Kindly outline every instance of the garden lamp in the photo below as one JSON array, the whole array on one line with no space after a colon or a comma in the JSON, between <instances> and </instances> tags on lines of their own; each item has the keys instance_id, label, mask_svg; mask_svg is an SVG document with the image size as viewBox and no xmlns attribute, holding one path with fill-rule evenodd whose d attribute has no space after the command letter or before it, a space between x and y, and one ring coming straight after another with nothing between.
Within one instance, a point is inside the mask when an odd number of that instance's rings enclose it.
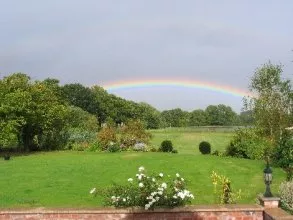
<instances>
[{"instance_id":1,"label":"garden lamp","mask_svg":"<svg viewBox=\"0 0 293 220\"><path fill-rule=\"evenodd\" d=\"M266 167L263 172L264 174L264 181L266 185L266 190L264 194L264 197L273 197L273 196L270 189L270 185L272 182L272 169L270 168L268 160L267 159L267 163Z\"/></svg>"}]
</instances>

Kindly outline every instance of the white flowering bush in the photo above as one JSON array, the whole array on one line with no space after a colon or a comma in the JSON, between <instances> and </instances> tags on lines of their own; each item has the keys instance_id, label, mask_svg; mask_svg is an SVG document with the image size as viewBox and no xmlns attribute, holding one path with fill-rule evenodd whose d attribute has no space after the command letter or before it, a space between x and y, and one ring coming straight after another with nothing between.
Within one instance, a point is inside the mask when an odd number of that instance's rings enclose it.
<instances>
[{"instance_id":1,"label":"white flowering bush","mask_svg":"<svg viewBox=\"0 0 293 220\"><path fill-rule=\"evenodd\" d=\"M156 174L148 176L143 166L138 168L138 173L132 178L128 178L127 184L123 185L113 185L104 191L105 205L109 206L120 207L142 207L147 210L156 208L157 207L171 207L183 206L190 203L194 197L192 193L186 189L186 184L184 179L178 173L172 178L161 173ZM94 194L96 192L95 188L90 191Z\"/></svg>"},{"instance_id":2,"label":"white flowering bush","mask_svg":"<svg viewBox=\"0 0 293 220\"><path fill-rule=\"evenodd\" d=\"M293 213L293 180L290 180L292 181L282 182L279 188L280 198L282 207L283 207L292 213Z\"/></svg>"}]
</instances>

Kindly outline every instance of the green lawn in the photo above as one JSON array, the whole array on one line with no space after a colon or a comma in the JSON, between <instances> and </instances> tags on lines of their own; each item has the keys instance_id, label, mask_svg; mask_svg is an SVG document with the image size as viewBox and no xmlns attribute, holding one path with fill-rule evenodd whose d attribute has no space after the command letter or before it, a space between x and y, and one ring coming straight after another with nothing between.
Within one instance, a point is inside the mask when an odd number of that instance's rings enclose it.
<instances>
[{"instance_id":1,"label":"green lawn","mask_svg":"<svg viewBox=\"0 0 293 220\"><path fill-rule=\"evenodd\" d=\"M199 128L196 127L192 128L171 128L156 130L152 130L153 137L150 143L158 148L163 140L171 140L174 148L178 150L182 154L196 154L196 155L200 154L198 148L200 141L208 141L211 145L212 151L217 150L223 152L228 144L229 144L233 134L229 128L223 128L211 129L199 127Z\"/></svg>"},{"instance_id":2,"label":"green lawn","mask_svg":"<svg viewBox=\"0 0 293 220\"><path fill-rule=\"evenodd\" d=\"M178 171L188 182L188 187L195 196L194 204L209 204L213 203L213 188L210 177L211 172L214 170L229 177L232 181L232 185L233 189L242 189L243 193L242 199L239 203L254 203L258 193L264 192L264 186L262 178L262 173L264 166L263 161L256 161L241 159L199 155L196 153L187 154L189 151L194 153L193 148L184 150L184 144L182 144L178 154L158 153L139 153L131 152L115 153L65 152L38 153L27 156L22 156L14 157L9 161L0 160L0 171L1 175L0 188L0 207L35 207L39 206L52 207L96 207L102 205L101 198L94 198L90 196L89 191L92 187L102 188L106 187L113 181L119 183L126 183L128 177L134 177L139 166L143 166L151 172L157 173L162 172L166 174L175 175ZM279 183L285 179L285 173L280 169L275 168L274 173L273 192L276 193Z\"/></svg>"}]
</instances>

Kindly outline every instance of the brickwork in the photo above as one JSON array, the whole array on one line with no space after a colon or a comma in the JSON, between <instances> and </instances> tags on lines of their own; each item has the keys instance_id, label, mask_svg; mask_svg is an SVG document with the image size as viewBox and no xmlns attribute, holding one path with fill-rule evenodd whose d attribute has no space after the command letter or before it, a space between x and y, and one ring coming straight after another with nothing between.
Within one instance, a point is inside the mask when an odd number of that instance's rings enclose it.
<instances>
[{"instance_id":1,"label":"brickwork","mask_svg":"<svg viewBox=\"0 0 293 220\"><path fill-rule=\"evenodd\" d=\"M36 209L8 210L0 209L0 220L53 220L65 220L63 219L72 220L70 219L93 220L135 220L137 219L142 220L263 220L263 207L256 205L230 205L222 206L191 206L182 208L168 209L160 209L152 211L147 211L139 209L53 209L38 208Z\"/></svg>"}]
</instances>

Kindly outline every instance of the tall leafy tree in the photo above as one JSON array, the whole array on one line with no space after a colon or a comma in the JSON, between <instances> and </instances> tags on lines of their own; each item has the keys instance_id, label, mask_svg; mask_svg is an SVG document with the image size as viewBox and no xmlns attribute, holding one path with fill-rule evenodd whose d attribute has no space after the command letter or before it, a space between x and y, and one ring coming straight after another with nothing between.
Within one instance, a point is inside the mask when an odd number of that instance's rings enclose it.
<instances>
[{"instance_id":1,"label":"tall leafy tree","mask_svg":"<svg viewBox=\"0 0 293 220\"><path fill-rule=\"evenodd\" d=\"M189 125L192 126L203 126L207 125L208 121L207 120L207 116L205 111L200 109L199 109L192 111L190 114Z\"/></svg>"},{"instance_id":2,"label":"tall leafy tree","mask_svg":"<svg viewBox=\"0 0 293 220\"><path fill-rule=\"evenodd\" d=\"M209 125L228 126L233 125L235 124L237 119L237 115L232 109L230 106L222 105L224 104L222 104L216 105L209 105L206 109L205 111L207 116L208 123Z\"/></svg>"},{"instance_id":3,"label":"tall leafy tree","mask_svg":"<svg viewBox=\"0 0 293 220\"><path fill-rule=\"evenodd\" d=\"M51 149L56 148L61 145L60 141L62 134L61 130L66 126L68 117L68 111L67 107L56 93L57 90L52 89L52 84L48 83L48 81L40 81L32 82L28 76L20 73L16 73L4 78L1 80L0 99L1 100L0 107L1 123L0 131L9 132L8 138L17 136L17 140L18 144L23 146L27 150L31 150L41 148Z\"/></svg>"},{"instance_id":4,"label":"tall leafy tree","mask_svg":"<svg viewBox=\"0 0 293 220\"><path fill-rule=\"evenodd\" d=\"M259 128L263 133L263 135L267 136L272 140L277 140L281 137L283 132L285 128L291 125L292 119L291 121L293 106L293 96L291 84L289 80L282 79L282 75L283 70L281 65L275 65L269 62L257 68L253 76L249 87L253 95L245 100L245 105L246 109L251 110L253 115L255 126Z\"/></svg>"},{"instance_id":5,"label":"tall leafy tree","mask_svg":"<svg viewBox=\"0 0 293 220\"><path fill-rule=\"evenodd\" d=\"M189 113L179 108L175 108L177 109L166 110L161 113L162 118L167 126L174 127L184 127L188 125L189 115Z\"/></svg>"}]
</instances>

